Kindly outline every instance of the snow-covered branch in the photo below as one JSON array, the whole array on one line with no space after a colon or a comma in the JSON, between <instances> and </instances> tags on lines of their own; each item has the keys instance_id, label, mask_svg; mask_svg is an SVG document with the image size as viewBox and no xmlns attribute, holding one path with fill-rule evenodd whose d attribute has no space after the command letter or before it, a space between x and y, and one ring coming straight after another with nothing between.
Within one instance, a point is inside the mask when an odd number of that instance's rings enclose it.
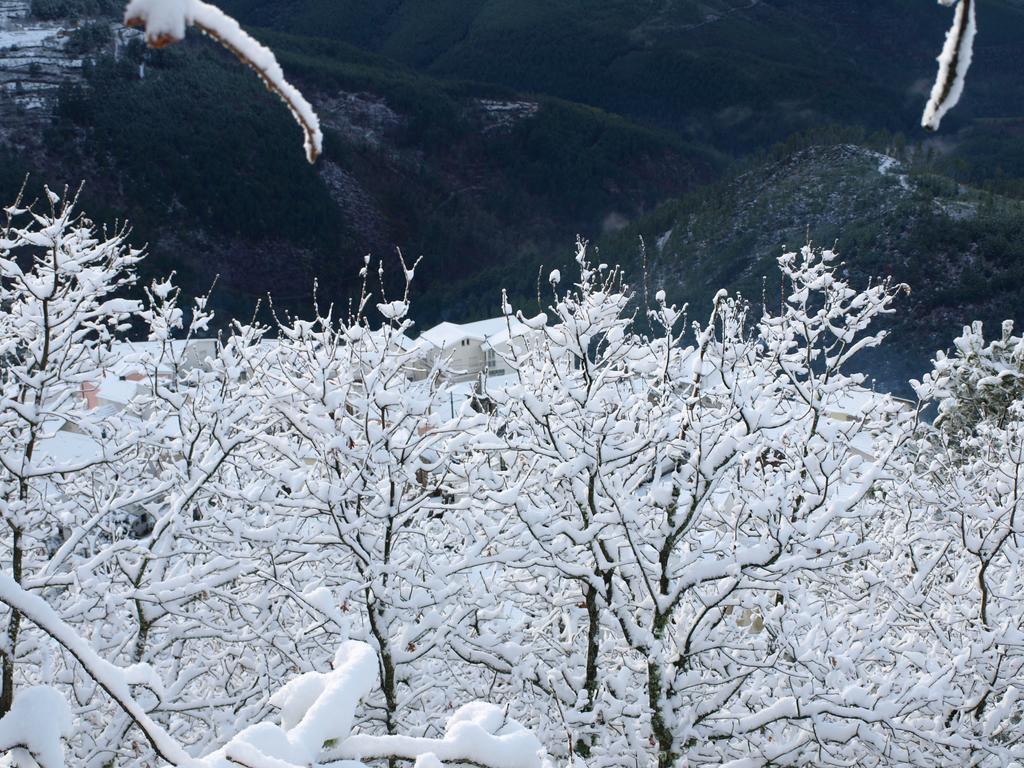
<instances>
[{"instance_id":1,"label":"snow-covered branch","mask_svg":"<svg viewBox=\"0 0 1024 768\"><path fill-rule=\"evenodd\" d=\"M183 40L187 27L193 26L222 45L246 65L253 69L270 91L274 93L284 102L303 131L306 156L310 163L314 163L322 150L322 133L317 115L302 93L287 80L272 51L255 40L232 18L215 6L200 0L130 0L125 11L125 25L143 28L147 43L154 47L162 47Z\"/></svg>"},{"instance_id":2,"label":"snow-covered branch","mask_svg":"<svg viewBox=\"0 0 1024 768\"><path fill-rule=\"evenodd\" d=\"M73 656L95 682L105 691L142 731L158 756L174 765L182 765L188 761L188 755L148 714L145 709L132 695L128 684L144 682L151 677L151 670L145 667L119 668L98 656L85 640L63 621L43 599L24 591L11 577L0 573L0 602L21 613ZM32 728L50 729L45 717L40 723L34 723ZM57 708L57 723L61 722L61 708ZM19 707L15 706L10 713L18 713ZM40 694L30 694L34 700Z\"/></svg>"},{"instance_id":3,"label":"snow-covered branch","mask_svg":"<svg viewBox=\"0 0 1024 768\"><path fill-rule=\"evenodd\" d=\"M947 6L957 4L953 24L947 34L944 46L938 59L939 67L938 74L922 117L922 126L928 130L937 131L944 115L956 105L962 95L966 78L973 56L973 45L977 30L975 0L939 0L939 4Z\"/></svg>"}]
</instances>

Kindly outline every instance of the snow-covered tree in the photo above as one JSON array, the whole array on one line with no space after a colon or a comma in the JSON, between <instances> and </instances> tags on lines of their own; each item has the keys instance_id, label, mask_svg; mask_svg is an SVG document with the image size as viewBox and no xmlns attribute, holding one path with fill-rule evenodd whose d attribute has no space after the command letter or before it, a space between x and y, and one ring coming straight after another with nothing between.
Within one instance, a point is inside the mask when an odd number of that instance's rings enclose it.
<instances>
[{"instance_id":1,"label":"snow-covered tree","mask_svg":"<svg viewBox=\"0 0 1024 768\"><path fill-rule=\"evenodd\" d=\"M874 510L864 501L904 433L892 403L861 388L863 377L845 373L852 356L885 336L868 330L873 321L890 310L899 288L883 283L855 292L835 274L834 254L807 248L779 259L789 293L781 309L750 323L745 302L719 295L709 322L694 326L694 343L685 345L681 312L658 296L652 338L633 329L629 294L613 273L591 265L580 247L581 281L551 307L551 316L520 320L531 327L505 361L517 380L493 396L509 490L492 496L494 502L513 505L544 566L559 577L562 587L538 602L540 627L558 626L563 639L551 654L532 647L547 667L539 681L567 708L574 748L604 764L632 764L639 753L663 766L747 760L749 765L843 761L889 748L883 728L850 747L861 725L891 718L870 695L849 700L847 687L863 671L858 649L864 642L857 599L835 602L837 581L873 551L862 526Z\"/></svg>"},{"instance_id":2,"label":"snow-covered tree","mask_svg":"<svg viewBox=\"0 0 1024 768\"><path fill-rule=\"evenodd\" d=\"M188 328L182 328L184 313L177 305L177 291L167 282L152 285L140 320L148 325L149 339L121 359L141 389L121 417L141 435L134 460L138 470L131 489L139 518L134 535L117 551L115 576L106 588L108 605L120 600L132 621L120 617L121 644L108 658L120 663L149 665L159 683L148 711L186 745L208 743L236 732L238 724L265 713L272 683L292 668L270 612L253 611L251 605L266 588L250 542L241 540L236 529L241 518L257 522L262 508L238 500L234 489L251 487L263 477L255 453L265 432L274 426L259 410L260 400L248 393L252 383L246 372L247 349L260 343L259 330L240 327L224 340L211 340L200 347L194 338L211 319L201 299L193 310ZM132 726L130 717L108 719L106 745L123 743L116 733ZM120 765L151 760L137 745L118 758ZM197 360L196 348L209 350ZM110 478L110 488L119 487L116 478Z\"/></svg>"},{"instance_id":3,"label":"snow-covered tree","mask_svg":"<svg viewBox=\"0 0 1024 768\"><path fill-rule=\"evenodd\" d=\"M339 638L364 640L376 650L381 694L368 700L382 731L389 734L432 727L448 708L452 687L460 684L452 666L462 662L448 651L456 636L470 633L474 610L472 573L486 558L489 544L457 488L465 483L449 444L473 428L474 414L452 418L441 366L419 370L419 355L407 338L408 283L414 271L403 264L407 291L400 299L373 301L366 288L350 318L338 318L331 307L312 320L279 320L276 340L257 367L265 407L283 426L264 438L272 452L263 468L283 491L272 503L276 516L272 564L281 584L322 611L321 626L304 638L312 658L329 658Z\"/></svg>"},{"instance_id":4,"label":"snow-covered tree","mask_svg":"<svg viewBox=\"0 0 1024 768\"><path fill-rule=\"evenodd\" d=\"M108 660L138 670L139 693L152 717L189 734L181 741L204 743L226 726L232 734L236 722L224 714L232 708L244 718L251 700L264 707L272 684L264 679L254 696L252 667L243 651L263 636L262 625L250 629L239 614L249 596L242 581L259 563L234 544L228 524L239 509L219 504L217 485L245 486L247 464L240 451L269 425L252 414L261 401L244 395L241 369L232 359L239 337L219 346L206 364L185 370L175 363L189 341L171 339L182 318L166 283L154 287L149 308L117 296L133 282L133 267L141 255L125 246L125 232L103 237L67 202L51 194L47 214L12 206L3 236L3 309L0 314L5 342L3 429L4 518L11 536L2 545L14 584L46 598L48 605ZM133 717L117 715L92 679L59 648L47 648L14 606L6 619L2 713L12 710L19 685L69 683L81 720L92 725L75 744L75 760L84 765L147 764L153 759ZM121 339L130 317L149 325L152 340L141 353L127 354ZM122 411L102 403L108 387L142 390ZM200 306L193 315L192 330L200 329L209 319ZM221 692L211 716L210 691ZM273 639L259 655L272 659Z\"/></svg>"},{"instance_id":5,"label":"snow-covered tree","mask_svg":"<svg viewBox=\"0 0 1024 768\"><path fill-rule=\"evenodd\" d=\"M1020 542L1024 469L1024 403L1018 387L1019 342L1006 322L1001 339L985 345L980 323L970 327L956 340L957 356L937 355L931 372L915 385L923 402L939 407L934 425L922 422L891 485L883 495L887 548L874 564L893 605L890 620L901 628L907 674L922 681L919 705L934 730L931 764L1009 765L1021 760L1022 712L1018 685L1024 666L1021 642L1024 617L1015 593L1022 576Z\"/></svg>"},{"instance_id":6,"label":"snow-covered tree","mask_svg":"<svg viewBox=\"0 0 1024 768\"><path fill-rule=\"evenodd\" d=\"M125 231L100 234L76 209L74 195L61 197L47 189L47 200L30 206L19 201L5 209L6 220L0 232L0 343L2 347L0 426L0 504L4 524L0 547L4 569L16 583L41 590L49 586L47 575L65 566L69 552L86 536L96 536L112 506L102 492L83 504L63 491L80 473L119 461L126 448L112 422L103 414L89 408L82 391L94 383L96 372L112 362L107 346L136 304L117 297L117 291L133 281L133 268L140 255L125 244ZM19 674L27 668L51 676L57 671L23 626L20 610L8 609L5 619L0 686L0 717L12 709L16 688L37 675ZM55 434L72 429L82 450L70 450ZM109 432L112 439L92 440Z\"/></svg>"},{"instance_id":7,"label":"snow-covered tree","mask_svg":"<svg viewBox=\"0 0 1024 768\"><path fill-rule=\"evenodd\" d=\"M1005 321L1002 326L1001 338L985 343L982 324L977 322L964 329L962 335L953 341L954 353L950 355L940 351L936 357L932 371L925 376L923 386L928 400L936 405L935 425L956 439L969 435L984 421L999 427L1015 417L1011 409L1013 403L1024 400L1024 340L1014 335L1012 321Z\"/></svg>"}]
</instances>

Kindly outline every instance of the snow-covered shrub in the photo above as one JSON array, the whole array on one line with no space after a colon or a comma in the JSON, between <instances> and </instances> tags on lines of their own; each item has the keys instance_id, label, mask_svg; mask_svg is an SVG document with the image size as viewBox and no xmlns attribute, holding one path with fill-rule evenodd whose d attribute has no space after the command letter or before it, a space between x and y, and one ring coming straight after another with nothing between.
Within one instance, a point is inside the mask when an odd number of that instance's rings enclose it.
<instances>
[{"instance_id":1,"label":"snow-covered shrub","mask_svg":"<svg viewBox=\"0 0 1024 768\"><path fill-rule=\"evenodd\" d=\"M1005 321L1002 326L1002 336L986 344L982 324L978 322L964 328L961 336L954 340L954 355L938 352L932 369L917 387L922 398L937 405L935 425L954 438L970 436L983 421L999 426L1014 418L1011 405L1024 399L1024 340L1014 335L1012 321Z\"/></svg>"},{"instance_id":2,"label":"snow-covered shrub","mask_svg":"<svg viewBox=\"0 0 1024 768\"><path fill-rule=\"evenodd\" d=\"M276 342L253 363L263 411L281 427L263 437L267 457L262 470L282 492L265 500L275 512L270 529L255 536L267 542L267 553L278 566L276 579L289 599L299 598L316 619L294 651L301 658L329 657L338 639L357 638L375 648L381 687L367 702L383 733L430 729L447 709L461 660L447 650L467 631L473 615L472 578L486 545L469 506L453 501L463 480L452 456L451 441L473 428L473 418L443 415L450 396L439 367L414 377L418 353L408 348L407 293L401 300L372 302L366 289L352 317L340 319L328 309L312 321L279 319Z\"/></svg>"},{"instance_id":3,"label":"snow-covered shrub","mask_svg":"<svg viewBox=\"0 0 1024 768\"><path fill-rule=\"evenodd\" d=\"M94 379L96 371L113 363L108 346L137 304L115 296L120 289L130 284L139 254L126 246L123 231L102 236L76 211L74 199L47 191L48 199L31 208L19 201L5 209L6 221L0 229L0 381L2 392L0 415L0 503L4 523L0 551L6 573L35 592L62 591L74 553L96 542L109 513L119 506L102 490L84 503L65 491L80 475L121 460L131 446L107 414L89 409L81 393ZM21 613L17 609L5 612L0 689L0 717L11 710L22 668L38 671L36 682L50 682L61 673L59 662L37 644L30 627L23 627ZM77 613L88 613L89 590L74 597ZM54 436L72 429L79 440L70 447Z\"/></svg>"},{"instance_id":4,"label":"snow-covered shrub","mask_svg":"<svg viewBox=\"0 0 1024 768\"><path fill-rule=\"evenodd\" d=\"M1020 345L1005 323L1003 339L985 346L980 325L971 326L956 342L957 357L938 354L932 371L917 387L924 400L938 405L940 417L934 425L922 423L883 495L887 548L873 564L891 607L886 618L902 636L901 650L908 674L922 682L917 694L918 720L933 732L928 764L1012 765L1021 760L1024 711L1019 695L1024 662L1021 641L1022 613L1017 594L1022 577L1021 521L1024 514L1024 405L1015 368Z\"/></svg>"}]
</instances>

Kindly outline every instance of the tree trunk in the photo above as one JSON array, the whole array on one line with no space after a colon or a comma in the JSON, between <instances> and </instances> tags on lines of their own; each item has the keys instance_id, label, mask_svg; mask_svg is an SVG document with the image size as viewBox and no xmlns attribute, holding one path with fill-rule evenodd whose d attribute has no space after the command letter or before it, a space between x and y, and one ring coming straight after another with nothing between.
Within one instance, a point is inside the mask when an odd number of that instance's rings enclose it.
<instances>
[{"instance_id":1,"label":"tree trunk","mask_svg":"<svg viewBox=\"0 0 1024 768\"><path fill-rule=\"evenodd\" d=\"M598 656L600 648L600 617L598 605L598 592L588 583L585 587L585 602L588 618L586 667L585 688L588 697L583 710L587 714L594 710L599 686L598 679ZM582 758L590 758L593 739L593 733L586 736L582 734L576 738L575 750Z\"/></svg>"},{"instance_id":2,"label":"tree trunk","mask_svg":"<svg viewBox=\"0 0 1024 768\"><path fill-rule=\"evenodd\" d=\"M6 715L11 709L13 703L14 685L15 657L22 613L13 607L7 630L8 651L2 655L2 690L0 690L0 717ZM22 561L21 534L18 529L12 527L13 536L12 551L12 577L16 583L21 584L22 576Z\"/></svg>"}]
</instances>

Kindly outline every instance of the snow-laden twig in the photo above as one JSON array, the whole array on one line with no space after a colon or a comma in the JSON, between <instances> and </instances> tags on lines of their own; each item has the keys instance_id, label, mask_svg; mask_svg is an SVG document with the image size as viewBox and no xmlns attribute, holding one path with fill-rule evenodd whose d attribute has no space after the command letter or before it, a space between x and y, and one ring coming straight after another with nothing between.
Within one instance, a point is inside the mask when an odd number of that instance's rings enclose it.
<instances>
[{"instance_id":1,"label":"snow-laden twig","mask_svg":"<svg viewBox=\"0 0 1024 768\"><path fill-rule=\"evenodd\" d=\"M162 47L182 40L187 27L194 26L229 50L242 62L254 70L269 90L281 97L304 132L304 145L307 158L312 164L322 151L322 135L317 115L309 102L286 78L272 51L255 40L243 30L237 21L216 7L201 0L131 0L125 9L125 25L144 28L147 42L151 47Z\"/></svg>"},{"instance_id":2,"label":"snow-laden twig","mask_svg":"<svg viewBox=\"0 0 1024 768\"><path fill-rule=\"evenodd\" d=\"M939 65L938 75L922 118L922 126L929 130L937 130L943 117L958 102L963 91L965 79L972 60L974 39L976 34L975 0L959 0L953 24L947 35L944 47L938 59ZM943 5L952 5L955 0L938 0Z\"/></svg>"}]
</instances>

